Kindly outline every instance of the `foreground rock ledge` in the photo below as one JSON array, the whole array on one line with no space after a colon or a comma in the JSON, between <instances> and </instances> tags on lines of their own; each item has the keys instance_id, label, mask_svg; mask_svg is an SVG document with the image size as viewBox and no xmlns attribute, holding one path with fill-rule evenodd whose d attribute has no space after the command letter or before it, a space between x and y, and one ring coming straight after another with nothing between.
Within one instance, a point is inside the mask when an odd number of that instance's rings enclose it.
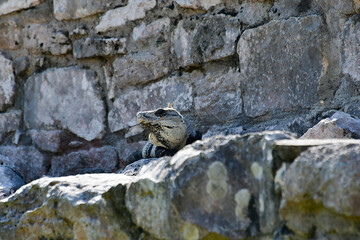
<instances>
[{"instance_id":1,"label":"foreground rock ledge","mask_svg":"<svg viewBox=\"0 0 360 240\"><path fill-rule=\"evenodd\" d=\"M299 229L292 214L299 213L296 203L301 197L301 183L298 184L300 190L291 187L298 176L306 171L297 172L291 164L285 173L283 189L286 203L282 205L282 216L286 221L282 222L278 213L282 195L275 193L274 181L278 156L284 157L288 154L280 154L282 148L289 152L289 147L305 152L295 159L294 166L301 166L302 162L306 163L305 158L313 158L312 151L316 151L319 160L322 154L330 151L312 149L334 148L334 144L313 144L322 146L304 148L292 136L282 132L265 132L242 136L238 135L218 136L200 141L186 147L171 158L167 157L130 165L122 174L91 174L54 178L43 177L20 188L16 193L0 201L0 239L246 239L258 239L262 236L271 239L281 232L281 227L289 221L289 226L294 232L296 239L305 239L311 235L308 229ZM358 220L358 213L347 205L343 205L341 199L347 200L338 195L335 200L325 201L324 196L320 198L313 197L314 202L322 198L322 208L328 209L335 216L346 215L346 223L353 221L351 226L355 226ZM349 143L344 143L331 152L333 156L342 147L359 149L360 143L356 141ZM312 225L310 230L316 228L319 222L309 219ZM349 159L355 153L352 149L341 154L349 154ZM321 177L320 183L325 182L326 175L314 174ZM317 237L325 236L327 232L322 230ZM350 174L350 178L356 178L357 174ZM354 157L354 167L359 161ZM330 195L331 186L326 186ZM332 164L324 164L325 169ZM351 234L356 237L356 229ZM314 194L319 195L320 191L316 190ZM306 193L313 194L305 189Z\"/></svg>"}]
</instances>

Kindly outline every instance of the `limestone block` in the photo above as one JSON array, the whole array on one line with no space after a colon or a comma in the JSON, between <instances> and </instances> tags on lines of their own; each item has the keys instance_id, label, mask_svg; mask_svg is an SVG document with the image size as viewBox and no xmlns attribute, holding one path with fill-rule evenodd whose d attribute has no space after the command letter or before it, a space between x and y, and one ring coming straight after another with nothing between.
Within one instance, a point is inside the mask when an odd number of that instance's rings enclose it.
<instances>
[{"instance_id":1,"label":"limestone block","mask_svg":"<svg viewBox=\"0 0 360 240\"><path fill-rule=\"evenodd\" d=\"M215 70L206 72L205 76L193 79L196 95L194 100L196 115L200 117L204 123L221 123L232 120L241 115L242 111L242 103L240 83L240 74L238 69L221 69L218 71ZM217 69L212 64L208 69Z\"/></svg>"},{"instance_id":2,"label":"limestone block","mask_svg":"<svg viewBox=\"0 0 360 240\"><path fill-rule=\"evenodd\" d=\"M126 53L126 38L96 38L88 37L74 41L73 46L73 54L76 59L92 57L105 56L109 56Z\"/></svg>"},{"instance_id":3,"label":"limestone block","mask_svg":"<svg viewBox=\"0 0 360 240\"><path fill-rule=\"evenodd\" d=\"M130 215L126 209L124 199L127 184L131 181L131 178L123 175L113 174L87 174L57 178L51 178L45 177L41 179L34 181L20 189L16 194L0 202L0 239L40 239L45 237L49 239L113 239L124 240L137 239L141 238L139 230L129 230L137 228L129 221ZM12 201L11 208L6 204ZM18 203L16 206L12 203Z\"/></svg>"},{"instance_id":4,"label":"limestone block","mask_svg":"<svg viewBox=\"0 0 360 240\"><path fill-rule=\"evenodd\" d=\"M242 22L250 26L255 26L260 24L264 22L269 16L270 8L274 5L268 2L247 0L241 2L239 13L237 14L237 18Z\"/></svg>"},{"instance_id":5,"label":"limestone block","mask_svg":"<svg viewBox=\"0 0 360 240\"><path fill-rule=\"evenodd\" d=\"M39 178L46 174L48 169L49 163L48 159L33 146L0 146L0 154L6 157L0 159L1 165L9 167L13 169L19 173L27 183L34 180Z\"/></svg>"},{"instance_id":6,"label":"limestone block","mask_svg":"<svg viewBox=\"0 0 360 240\"><path fill-rule=\"evenodd\" d=\"M221 15L219 16L212 16L196 21L189 19L181 20L174 31L172 38L172 51L177 57L180 66L197 65L206 62L227 57L235 54L235 42L241 31L240 21L234 18Z\"/></svg>"},{"instance_id":7,"label":"limestone block","mask_svg":"<svg viewBox=\"0 0 360 240\"><path fill-rule=\"evenodd\" d=\"M42 0L5 0L0 3L0 16L20 10L25 9L36 6L40 4Z\"/></svg>"},{"instance_id":8,"label":"limestone block","mask_svg":"<svg viewBox=\"0 0 360 240\"><path fill-rule=\"evenodd\" d=\"M170 27L171 22L170 18L161 18L149 24L147 24L143 23L133 29L132 35L132 39L138 44L145 45L147 45L149 40L154 38L158 39L160 37L164 37L164 35L170 31Z\"/></svg>"},{"instance_id":9,"label":"limestone block","mask_svg":"<svg viewBox=\"0 0 360 240\"><path fill-rule=\"evenodd\" d=\"M9 20L11 21L4 21L0 22L0 43L1 49L8 50L12 50L17 49L21 46L22 42L21 33L21 29L16 23L16 22Z\"/></svg>"},{"instance_id":10,"label":"limestone block","mask_svg":"<svg viewBox=\"0 0 360 240\"><path fill-rule=\"evenodd\" d=\"M50 130L52 131L44 130L36 130L34 129L29 131L29 133L34 144L37 148L43 151L51 152L55 153L57 152L61 152L62 135L64 135L64 134L62 130Z\"/></svg>"},{"instance_id":11,"label":"limestone block","mask_svg":"<svg viewBox=\"0 0 360 240\"><path fill-rule=\"evenodd\" d=\"M146 86L140 90L135 90L131 89L123 92L115 99L113 106L112 106L108 115L108 121L111 132L115 132L134 125L138 124L136 118L136 112L146 110L162 107L166 107L169 102L173 105L174 108L181 112L185 112L191 109L193 102L192 93L193 89L190 83L188 83L189 78L188 74L183 76L173 76L147 86Z\"/></svg>"},{"instance_id":12,"label":"limestone block","mask_svg":"<svg viewBox=\"0 0 360 240\"><path fill-rule=\"evenodd\" d=\"M101 99L99 90L95 86L98 81L94 71L81 69L74 67L66 68L54 68L32 76L26 81L25 90L24 117L26 125L30 128L40 129L53 128L64 128L89 141L103 137L105 112L104 105Z\"/></svg>"},{"instance_id":13,"label":"limestone block","mask_svg":"<svg viewBox=\"0 0 360 240\"><path fill-rule=\"evenodd\" d=\"M169 51L165 49L159 49L161 50L145 51L136 53L128 54L125 56L116 58L113 64L114 73L108 87L110 92L115 92L119 89L123 89L127 87L146 83L160 78L171 72L172 69L174 69L173 65L169 57Z\"/></svg>"},{"instance_id":14,"label":"limestone block","mask_svg":"<svg viewBox=\"0 0 360 240\"><path fill-rule=\"evenodd\" d=\"M313 127L308 130L301 138L311 139L332 138L360 138L360 119L354 118L350 115L344 112L338 111L330 117L322 120Z\"/></svg>"},{"instance_id":15,"label":"limestone block","mask_svg":"<svg viewBox=\"0 0 360 240\"><path fill-rule=\"evenodd\" d=\"M323 30L321 17L316 15L311 15L306 17L294 18L290 18L286 20L275 20L257 28L245 30L238 43L237 50L239 56L242 84L245 88L243 92L244 110L246 115L250 117L255 117L276 111L289 111L306 108L310 108L312 104L317 101L317 89L319 81L323 68L322 39L326 36Z\"/></svg>"},{"instance_id":16,"label":"limestone block","mask_svg":"<svg viewBox=\"0 0 360 240\"><path fill-rule=\"evenodd\" d=\"M3 137L7 134L11 132L14 132L19 129L21 120L22 118L22 111L20 110L16 110L12 111L3 113L0 113L0 141L1 141Z\"/></svg>"},{"instance_id":17,"label":"limestone block","mask_svg":"<svg viewBox=\"0 0 360 240\"><path fill-rule=\"evenodd\" d=\"M0 199L1 199L8 196L13 193L25 183L21 176L15 172L15 171L8 167L4 166L0 166ZM0 162L2 158L3 157L0 157Z\"/></svg>"},{"instance_id":18,"label":"limestone block","mask_svg":"<svg viewBox=\"0 0 360 240\"><path fill-rule=\"evenodd\" d=\"M54 156L51 160L51 167L49 171L49 175L57 177L60 176L75 175L80 173L105 172L113 172L118 169L118 159L117 154L114 147L110 146L105 146L98 148L92 148L89 150L82 150L74 152L60 156Z\"/></svg>"},{"instance_id":19,"label":"limestone block","mask_svg":"<svg viewBox=\"0 0 360 240\"><path fill-rule=\"evenodd\" d=\"M35 24L30 24L25 27L22 32L23 37L24 47L35 53L43 52L44 53L50 53L53 55L60 55L65 54L71 51L72 46L68 37L64 32L60 31L55 31L55 29L51 28L46 24L42 24L34 23Z\"/></svg>"},{"instance_id":20,"label":"limestone block","mask_svg":"<svg viewBox=\"0 0 360 240\"><path fill-rule=\"evenodd\" d=\"M343 40L344 44L344 50L342 58L342 66L343 72L348 74L357 82L355 83L360 83L360 24L359 17L354 17L346 22Z\"/></svg>"},{"instance_id":21,"label":"limestone block","mask_svg":"<svg viewBox=\"0 0 360 240\"><path fill-rule=\"evenodd\" d=\"M285 173L283 198L285 200L281 206L280 213L283 219L287 222L287 226L297 234L306 238L312 236L326 236L327 239L341 239L345 237L348 239L356 239L360 234L357 221L360 215L358 205L360 189L360 179L359 175L360 167L360 143L344 144L335 144L326 146L314 147L301 154L289 168Z\"/></svg>"},{"instance_id":22,"label":"limestone block","mask_svg":"<svg viewBox=\"0 0 360 240\"><path fill-rule=\"evenodd\" d=\"M1 54L0 55L0 111L4 111L6 107L7 106L12 104L13 102L13 97L15 93L15 77L13 73L13 62L10 60L6 58Z\"/></svg>"},{"instance_id":23,"label":"limestone block","mask_svg":"<svg viewBox=\"0 0 360 240\"><path fill-rule=\"evenodd\" d=\"M175 2L178 4L182 7L186 8L199 9L203 9L207 10L212 7L222 3L223 2L225 2L222 0L176 0Z\"/></svg>"},{"instance_id":24,"label":"limestone block","mask_svg":"<svg viewBox=\"0 0 360 240\"><path fill-rule=\"evenodd\" d=\"M141 19L146 16L146 12L152 9L156 6L156 0L128 0L128 4L126 6L107 11L101 18L99 23L95 28L97 32L105 32L113 29L118 28L126 24L126 22Z\"/></svg>"},{"instance_id":25,"label":"limestone block","mask_svg":"<svg viewBox=\"0 0 360 240\"><path fill-rule=\"evenodd\" d=\"M102 1L96 0L53 0L54 8L54 14L56 19L61 20L67 20L83 18L89 16L100 13L112 8L125 5L126 0L100 0Z\"/></svg>"}]
</instances>

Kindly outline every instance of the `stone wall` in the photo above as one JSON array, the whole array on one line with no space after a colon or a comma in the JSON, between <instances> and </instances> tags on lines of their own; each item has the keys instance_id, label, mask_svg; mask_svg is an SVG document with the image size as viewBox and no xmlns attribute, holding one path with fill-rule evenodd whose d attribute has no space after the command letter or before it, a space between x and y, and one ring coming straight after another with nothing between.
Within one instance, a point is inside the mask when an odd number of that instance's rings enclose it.
<instances>
[{"instance_id":1,"label":"stone wall","mask_svg":"<svg viewBox=\"0 0 360 240\"><path fill-rule=\"evenodd\" d=\"M200 0L175 1L153 0L5 0L0 3L0 137L1 143L0 152L9 159L7 163L30 181L44 174L57 176L80 172L111 172L124 166L124 159L132 151L141 147L147 135L136 126L136 111L164 107L169 102L184 115L191 126L205 133L210 129L209 136L215 132L234 127L242 132L270 129L285 129L301 134L318 119L322 112L331 109L341 109L359 117L360 53L360 27L359 12L360 2L356 0L335 1L331 0L262 1Z\"/></svg>"}]
</instances>

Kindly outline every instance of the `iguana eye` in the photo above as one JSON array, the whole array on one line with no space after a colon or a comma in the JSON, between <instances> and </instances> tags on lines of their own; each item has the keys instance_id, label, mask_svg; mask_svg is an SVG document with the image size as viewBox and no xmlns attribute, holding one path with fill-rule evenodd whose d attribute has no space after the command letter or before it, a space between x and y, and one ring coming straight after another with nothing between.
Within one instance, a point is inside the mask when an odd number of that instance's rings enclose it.
<instances>
[{"instance_id":1,"label":"iguana eye","mask_svg":"<svg viewBox=\"0 0 360 240\"><path fill-rule=\"evenodd\" d=\"M166 112L164 109L158 109L155 113L156 116L159 117L163 116L167 113Z\"/></svg>"}]
</instances>

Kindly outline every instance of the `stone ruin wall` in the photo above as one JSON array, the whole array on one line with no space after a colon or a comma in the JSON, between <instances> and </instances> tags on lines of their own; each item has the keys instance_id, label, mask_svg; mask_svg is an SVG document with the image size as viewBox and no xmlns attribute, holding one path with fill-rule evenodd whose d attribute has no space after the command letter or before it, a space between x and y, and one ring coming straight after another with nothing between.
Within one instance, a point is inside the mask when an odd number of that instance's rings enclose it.
<instances>
[{"instance_id":1,"label":"stone ruin wall","mask_svg":"<svg viewBox=\"0 0 360 240\"><path fill-rule=\"evenodd\" d=\"M204 133L208 130L223 131L232 128L236 133L268 129L285 129L299 134L317 120L322 112L331 109L339 109L360 117L359 101L360 69L360 37L359 0L281 0L277 1L186 0L167 1L163 0L5 0L0 2L0 147L1 163L15 169L29 182L44 175L57 176L96 171L112 172L127 164L123 161L130 152L141 148L147 135L136 125L135 112L166 106L168 101L185 116L190 125Z\"/></svg>"}]
</instances>

